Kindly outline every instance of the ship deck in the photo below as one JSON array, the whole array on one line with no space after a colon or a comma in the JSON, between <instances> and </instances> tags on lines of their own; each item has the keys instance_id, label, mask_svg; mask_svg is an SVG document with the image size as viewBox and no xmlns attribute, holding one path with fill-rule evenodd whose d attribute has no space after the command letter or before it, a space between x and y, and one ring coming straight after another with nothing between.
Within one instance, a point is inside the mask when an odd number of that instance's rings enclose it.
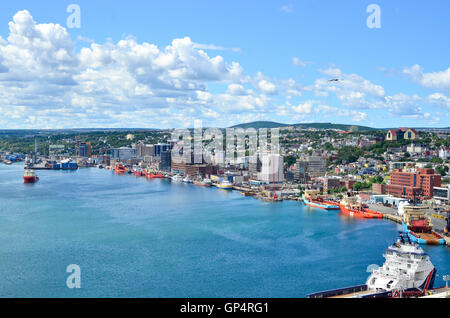
<instances>
[{"instance_id":1,"label":"ship deck","mask_svg":"<svg viewBox=\"0 0 450 318\"><path fill-rule=\"evenodd\" d=\"M423 239L429 243L430 244L437 244L438 242L441 238L436 235L437 234L431 233L415 233L417 236Z\"/></svg>"}]
</instances>

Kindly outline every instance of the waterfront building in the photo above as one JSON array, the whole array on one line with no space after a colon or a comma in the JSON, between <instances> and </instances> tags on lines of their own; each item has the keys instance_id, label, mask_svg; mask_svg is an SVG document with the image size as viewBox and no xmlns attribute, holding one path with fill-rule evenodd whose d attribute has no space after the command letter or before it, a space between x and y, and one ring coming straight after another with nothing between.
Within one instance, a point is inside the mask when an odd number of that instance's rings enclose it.
<instances>
[{"instance_id":1,"label":"waterfront building","mask_svg":"<svg viewBox=\"0 0 450 318\"><path fill-rule=\"evenodd\" d=\"M114 148L110 149L112 159L123 160L130 160L128 159L136 158L137 154L137 152L135 148L123 147L119 147L121 148Z\"/></svg>"},{"instance_id":2,"label":"waterfront building","mask_svg":"<svg viewBox=\"0 0 450 318\"><path fill-rule=\"evenodd\" d=\"M161 153L165 151L171 150L171 145L167 143L160 143L153 145L154 149L154 156L161 156Z\"/></svg>"},{"instance_id":3,"label":"waterfront building","mask_svg":"<svg viewBox=\"0 0 450 318\"><path fill-rule=\"evenodd\" d=\"M155 156L154 145L148 145L141 142L136 145L137 158L143 158L149 156Z\"/></svg>"},{"instance_id":4,"label":"waterfront building","mask_svg":"<svg viewBox=\"0 0 450 318\"><path fill-rule=\"evenodd\" d=\"M170 150L166 150L161 153L161 162L160 167L161 165L161 170L166 171L170 171L171 169L171 152Z\"/></svg>"},{"instance_id":5,"label":"waterfront building","mask_svg":"<svg viewBox=\"0 0 450 318\"><path fill-rule=\"evenodd\" d=\"M92 148L90 142L79 142L77 145L77 156L79 157L83 157L88 158L86 157L91 157Z\"/></svg>"},{"instance_id":6,"label":"waterfront building","mask_svg":"<svg viewBox=\"0 0 450 318\"><path fill-rule=\"evenodd\" d=\"M252 173L256 173L261 171L262 164L260 159L257 155L256 158L249 158L248 169L249 172Z\"/></svg>"},{"instance_id":7,"label":"waterfront building","mask_svg":"<svg viewBox=\"0 0 450 318\"><path fill-rule=\"evenodd\" d=\"M297 160L295 166L296 164L295 180L302 183L306 183L310 178L313 178L323 176L326 174L326 159L320 156L303 156Z\"/></svg>"},{"instance_id":8,"label":"waterfront building","mask_svg":"<svg viewBox=\"0 0 450 318\"><path fill-rule=\"evenodd\" d=\"M385 188L385 184L381 184L373 183L372 186L372 192L375 194L384 195L386 192Z\"/></svg>"},{"instance_id":9,"label":"waterfront building","mask_svg":"<svg viewBox=\"0 0 450 318\"><path fill-rule=\"evenodd\" d=\"M174 162L172 161L171 165L171 169L172 173L181 175L186 176L192 176L192 177L200 175L204 176L206 175L210 175L216 173L217 169L213 166L204 164L189 164L182 162Z\"/></svg>"},{"instance_id":10,"label":"waterfront building","mask_svg":"<svg viewBox=\"0 0 450 318\"><path fill-rule=\"evenodd\" d=\"M419 169L414 172L408 172L399 169L390 173L390 184L386 185L386 193L401 197L406 197L412 199L420 197L427 199L431 198L433 195L433 187L441 187L441 175L434 172L434 169Z\"/></svg>"},{"instance_id":11,"label":"waterfront building","mask_svg":"<svg viewBox=\"0 0 450 318\"><path fill-rule=\"evenodd\" d=\"M213 175L217 173L217 166L206 164L197 164L187 163L185 157L178 158L174 157L173 159L171 156L171 165L170 165L172 173L181 175L186 176L190 176L195 177L199 175Z\"/></svg>"},{"instance_id":12,"label":"waterfront building","mask_svg":"<svg viewBox=\"0 0 450 318\"><path fill-rule=\"evenodd\" d=\"M259 173L258 179L263 182L267 184L274 183L282 183L284 180L284 164L283 160L284 160L283 156L276 154L269 154L271 155L266 155L262 157L262 164L261 173Z\"/></svg>"}]
</instances>

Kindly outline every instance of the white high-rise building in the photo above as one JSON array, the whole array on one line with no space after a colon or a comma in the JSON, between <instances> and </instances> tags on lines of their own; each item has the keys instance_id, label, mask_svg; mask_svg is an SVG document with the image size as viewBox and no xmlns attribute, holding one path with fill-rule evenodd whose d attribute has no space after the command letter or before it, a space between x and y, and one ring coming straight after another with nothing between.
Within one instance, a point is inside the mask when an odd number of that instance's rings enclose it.
<instances>
[{"instance_id":1,"label":"white high-rise building","mask_svg":"<svg viewBox=\"0 0 450 318\"><path fill-rule=\"evenodd\" d=\"M282 155L275 154L264 155L261 159L262 163L261 171L259 174L259 180L267 184L274 183L282 183L284 180L284 166L283 161L284 159Z\"/></svg>"}]
</instances>

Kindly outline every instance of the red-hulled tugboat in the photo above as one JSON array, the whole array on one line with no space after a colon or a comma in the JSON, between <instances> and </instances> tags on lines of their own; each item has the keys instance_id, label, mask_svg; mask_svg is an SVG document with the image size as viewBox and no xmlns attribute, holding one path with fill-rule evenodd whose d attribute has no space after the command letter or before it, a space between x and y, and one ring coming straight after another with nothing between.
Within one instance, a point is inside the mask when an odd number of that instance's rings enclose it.
<instances>
[{"instance_id":1,"label":"red-hulled tugboat","mask_svg":"<svg viewBox=\"0 0 450 318\"><path fill-rule=\"evenodd\" d=\"M129 171L128 170L125 166L119 164L119 165L114 166L114 171L119 174L122 174Z\"/></svg>"},{"instance_id":2,"label":"red-hulled tugboat","mask_svg":"<svg viewBox=\"0 0 450 318\"><path fill-rule=\"evenodd\" d=\"M26 169L23 178L24 179L24 183L34 183L38 181L39 179L40 178L36 175L34 170L28 169Z\"/></svg>"}]
</instances>

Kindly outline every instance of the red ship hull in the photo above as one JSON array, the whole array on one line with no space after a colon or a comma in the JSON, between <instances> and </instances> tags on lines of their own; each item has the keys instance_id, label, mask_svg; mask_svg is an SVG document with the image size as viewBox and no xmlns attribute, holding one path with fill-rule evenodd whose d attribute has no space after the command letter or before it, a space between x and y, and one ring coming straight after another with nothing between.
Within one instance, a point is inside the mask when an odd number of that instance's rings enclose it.
<instances>
[{"instance_id":1,"label":"red ship hull","mask_svg":"<svg viewBox=\"0 0 450 318\"><path fill-rule=\"evenodd\" d=\"M30 177L28 177L24 176L23 179L24 179L24 183L34 183L38 181L39 179L40 178L36 176Z\"/></svg>"},{"instance_id":2,"label":"red ship hull","mask_svg":"<svg viewBox=\"0 0 450 318\"><path fill-rule=\"evenodd\" d=\"M119 174L122 174L128 171L129 170L122 166L115 166L114 169L115 172Z\"/></svg>"},{"instance_id":3,"label":"red ship hull","mask_svg":"<svg viewBox=\"0 0 450 318\"><path fill-rule=\"evenodd\" d=\"M163 178L165 177L161 174L157 174L149 173L144 171L145 176L148 178L154 179L157 178Z\"/></svg>"},{"instance_id":4,"label":"red ship hull","mask_svg":"<svg viewBox=\"0 0 450 318\"><path fill-rule=\"evenodd\" d=\"M379 219L383 218L383 215L380 213L374 211L366 210L362 211L358 210L350 209L343 205L340 205L341 211L344 215L355 216L353 217L364 218L375 219Z\"/></svg>"}]
</instances>

